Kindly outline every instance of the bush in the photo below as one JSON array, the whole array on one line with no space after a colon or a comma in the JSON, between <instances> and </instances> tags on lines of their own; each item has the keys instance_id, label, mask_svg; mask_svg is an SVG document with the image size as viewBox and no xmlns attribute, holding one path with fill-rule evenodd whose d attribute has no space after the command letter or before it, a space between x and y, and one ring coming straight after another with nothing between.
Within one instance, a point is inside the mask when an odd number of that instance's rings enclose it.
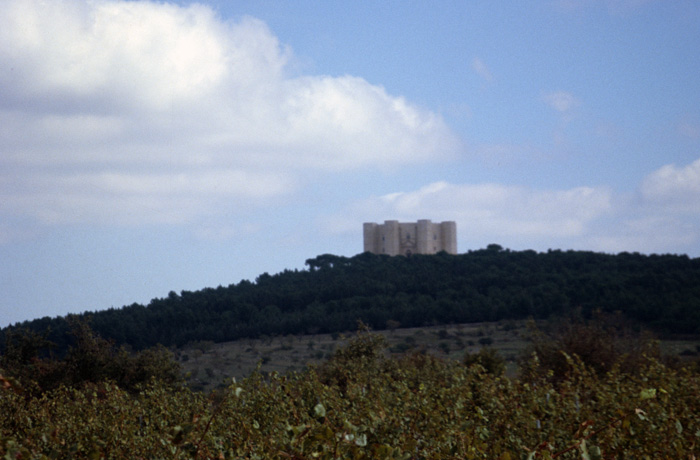
<instances>
[{"instance_id":1,"label":"bush","mask_svg":"<svg viewBox=\"0 0 700 460\"><path fill-rule=\"evenodd\" d=\"M476 353L465 353L462 362L465 366L470 367L476 365L482 366L487 373L495 375L502 375L505 371L505 360L493 349L485 346Z\"/></svg>"},{"instance_id":2,"label":"bush","mask_svg":"<svg viewBox=\"0 0 700 460\"><path fill-rule=\"evenodd\" d=\"M390 348L390 352L400 354L405 353L413 348L414 348L414 346L406 342L400 342Z\"/></svg>"},{"instance_id":3,"label":"bush","mask_svg":"<svg viewBox=\"0 0 700 460\"><path fill-rule=\"evenodd\" d=\"M383 336L371 333L367 326L360 322L359 330L356 336L351 339L345 346L336 350L329 359L317 369L320 380L330 385L336 385L344 389L351 382L363 375L377 371L384 361L384 353L386 346L386 342Z\"/></svg>"},{"instance_id":4,"label":"bush","mask_svg":"<svg viewBox=\"0 0 700 460\"><path fill-rule=\"evenodd\" d=\"M226 458L404 460L413 459L564 459L695 458L700 426L700 381L695 374L671 369L651 358L641 366L639 375L623 374L617 367L600 376L581 361L570 357L567 378L556 384L544 380L533 384L486 373L481 365L464 366L426 354L414 354L395 359L384 358L379 337L361 333L327 363L328 374L322 375L323 366L283 376L256 374L208 396L182 388L174 388L155 381L135 396L110 383L89 384L79 388L62 387L46 392L42 398L24 398L16 384L0 376L0 458L69 458L78 460L98 458L187 459ZM340 376L347 377L341 386L329 382Z\"/></svg>"},{"instance_id":5,"label":"bush","mask_svg":"<svg viewBox=\"0 0 700 460\"><path fill-rule=\"evenodd\" d=\"M532 322L529 326L531 343L519 360L522 378L530 379L547 375L555 381L564 379L571 368L570 357L578 359L599 376L617 368L626 373L638 373L650 359L660 359L661 355L658 342L654 340L649 333L633 333L621 317L598 314L591 320L587 321L576 318L568 322L555 323L551 328L554 332L546 333L536 328ZM538 363L533 368L533 359Z\"/></svg>"},{"instance_id":6,"label":"bush","mask_svg":"<svg viewBox=\"0 0 700 460\"><path fill-rule=\"evenodd\" d=\"M85 321L72 321L70 333L74 342L64 358L57 358L50 353L51 345L44 337L30 331L16 331L6 336L5 353L0 358L0 367L6 375L16 379L33 394L39 394L63 386L79 387L91 383L97 383L109 380L115 383L127 391L134 392L142 385L155 378L172 385L181 381L181 369L171 352L164 347L158 346L136 353L130 353L124 348L116 348L112 342L97 336Z\"/></svg>"}]
</instances>

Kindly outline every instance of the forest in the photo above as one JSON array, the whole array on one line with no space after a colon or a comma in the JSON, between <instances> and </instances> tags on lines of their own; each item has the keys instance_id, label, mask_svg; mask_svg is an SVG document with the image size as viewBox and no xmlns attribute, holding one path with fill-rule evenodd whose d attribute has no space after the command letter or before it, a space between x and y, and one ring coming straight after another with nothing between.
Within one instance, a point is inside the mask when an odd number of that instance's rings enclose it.
<instances>
[{"instance_id":1,"label":"forest","mask_svg":"<svg viewBox=\"0 0 700 460\"><path fill-rule=\"evenodd\" d=\"M44 334L55 345L57 353L65 352L71 343L69 322L73 320L88 320L92 329L106 339L139 351L156 345L179 346L201 340L219 342L264 336L353 331L359 319L377 331L393 326L408 327L531 318L540 319L567 315L574 311L586 319L595 311L621 314L633 324L638 324L662 336L695 335L700 334L700 260L683 255L644 255L637 253L608 254L583 251L513 251L492 243L486 248L457 255L442 253L430 256L392 257L365 253L350 257L326 254L307 260L305 270L288 270L272 275L265 273L250 281L196 291L170 292L166 297L153 299L148 305L137 304L65 317L44 318L12 325L0 331L0 343L5 343L4 336L15 330L24 329Z\"/></svg>"}]
</instances>

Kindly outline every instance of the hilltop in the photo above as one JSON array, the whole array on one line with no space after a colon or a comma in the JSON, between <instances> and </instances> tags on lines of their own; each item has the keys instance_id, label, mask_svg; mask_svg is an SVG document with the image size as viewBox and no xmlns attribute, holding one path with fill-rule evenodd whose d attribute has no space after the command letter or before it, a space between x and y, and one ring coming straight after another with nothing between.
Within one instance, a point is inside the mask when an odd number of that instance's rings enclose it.
<instances>
[{"instance_id":1,"label":"hilltop","mask_svg":"<svg viewBox=\"0 0 700 460\"><path fill-rule=\"evenodd\" d=\"M194 291L170 292L167 297L154 299L147 305L134 304L117 309L84 313L78 318L88 318L94 331L117 344L127 344L137 351L158 344L179 347L199 341L221 342L260 337L354 331L359 319L376 330L531 318L542 319L570 314L575 309L584 319L596 311L620 314L633 324L643 325L661 335L695 335L700 333L700 260L683 255L644 255L636 253L607 254L584 251L513 251L491 244L487 248L456 255L443 253L428 256L392 257L364 253L351 258L326 254L306 261L307 269L260 275L256 280ZM56 317L24 322L5 329L25 328L40 332L49 330L49 338L61 350L68 346L68 318Z\"/></svg>"}]
</instances>

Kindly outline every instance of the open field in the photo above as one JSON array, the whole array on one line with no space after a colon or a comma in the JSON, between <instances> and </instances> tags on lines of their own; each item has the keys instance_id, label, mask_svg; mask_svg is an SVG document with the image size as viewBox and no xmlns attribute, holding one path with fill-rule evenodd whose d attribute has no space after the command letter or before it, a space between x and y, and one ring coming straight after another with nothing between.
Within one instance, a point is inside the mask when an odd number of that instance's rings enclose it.
<instances>
[{"instance_id":1,"label":"open field","mask_svg":"<svg viewBox=\"0 0 700 460\"><path fill-rule=\"evenodd\" d=\"M349 335L337 334L318 334L314 335L293 335L242 340L215 344L211 342L199 342L177 350L176 356L188 377L192 387L208 391L223 383L227 385L232 377L241 379L251 374L259 364L261 372L276 372L283 373L302 370L307 364L320 363L329 358L337 347L343 347ZM375 331L386 338L388 353L400 354L412 351L422 351L450 359L461 360L466 352L473 353L486 346L493 348L506 360L506 373L514 376L517 368L516 361L528 344L528 329L525 321L502 321L491 323L477 323L416 328L398 328L393 330ZM700 340L669 340L660 342L664 354L677 355L684 359L696 358L700 353Z\"/></svg>"}]
</instances>

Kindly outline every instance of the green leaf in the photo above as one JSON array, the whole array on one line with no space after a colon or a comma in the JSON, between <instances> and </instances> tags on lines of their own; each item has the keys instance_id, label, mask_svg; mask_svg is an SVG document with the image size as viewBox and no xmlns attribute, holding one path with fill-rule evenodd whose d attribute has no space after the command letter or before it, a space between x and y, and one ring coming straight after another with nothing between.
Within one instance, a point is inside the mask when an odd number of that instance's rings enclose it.
<instances>
[{"instance_id":1,"label":"green leaf","mask_svg":"<svg viewBox=\"0 0 700 460\"><path fill-rule=\"evenodd\" d=\"M579 446L579 447L581 451L581 456L583 460L592 460L587 448L586 441L582 440Z\"/></svg>"},{"instance_id":2,"label":"green leaf","mask_svg":"<svg viewBox=\"0 0 700 460\"><path fill-rule=\"evenodd\" d=\"M599 446L590 446L588 449L589 455L591 459L592 460L598 460L602 459L602 452Z\"/></svg>"},{"instance_id":3,"label":"green leaf","mask_svg":"<svg viewBox=\"0 0 700 460\"><path fill-rule=\"evenodd\" d=\"M323 404L319 403L314 407L314 411L317 417L321 418L326 416L326 410Z\"/></svg>"},{"instance_id":4,"label":"green leaf","mask_svg":"<svg viewBox=\"0 0 700 460\"><path fill-rule=\"evenodd\" d=\"M657 390L655 388L651 388L649 389L645 389L640 392L640 397L642 400L651 399L656 397Z\"/></svg>"},{"instance_id":5,"label":"green leaf","mask_svg":"<svg viewBox=\"0 0 700 460\"><path fill-rule=\"evenodd\" d=\"M355 439L355 443L357 446L364 447L367 445L367 437L365 433L358 435Z\"/></svg>"},{"instance_id":6,"label":"green leaf","mask_svg":"<svg viewBox=\"0 0 700 460\"><path fill-rule=\"evenodd\" d=\"M588 446L585 440L583 440L580 445L582 459L587 460L602 460L602 452L599 446L592 445Z\"/></svg>"}]
</instances>

